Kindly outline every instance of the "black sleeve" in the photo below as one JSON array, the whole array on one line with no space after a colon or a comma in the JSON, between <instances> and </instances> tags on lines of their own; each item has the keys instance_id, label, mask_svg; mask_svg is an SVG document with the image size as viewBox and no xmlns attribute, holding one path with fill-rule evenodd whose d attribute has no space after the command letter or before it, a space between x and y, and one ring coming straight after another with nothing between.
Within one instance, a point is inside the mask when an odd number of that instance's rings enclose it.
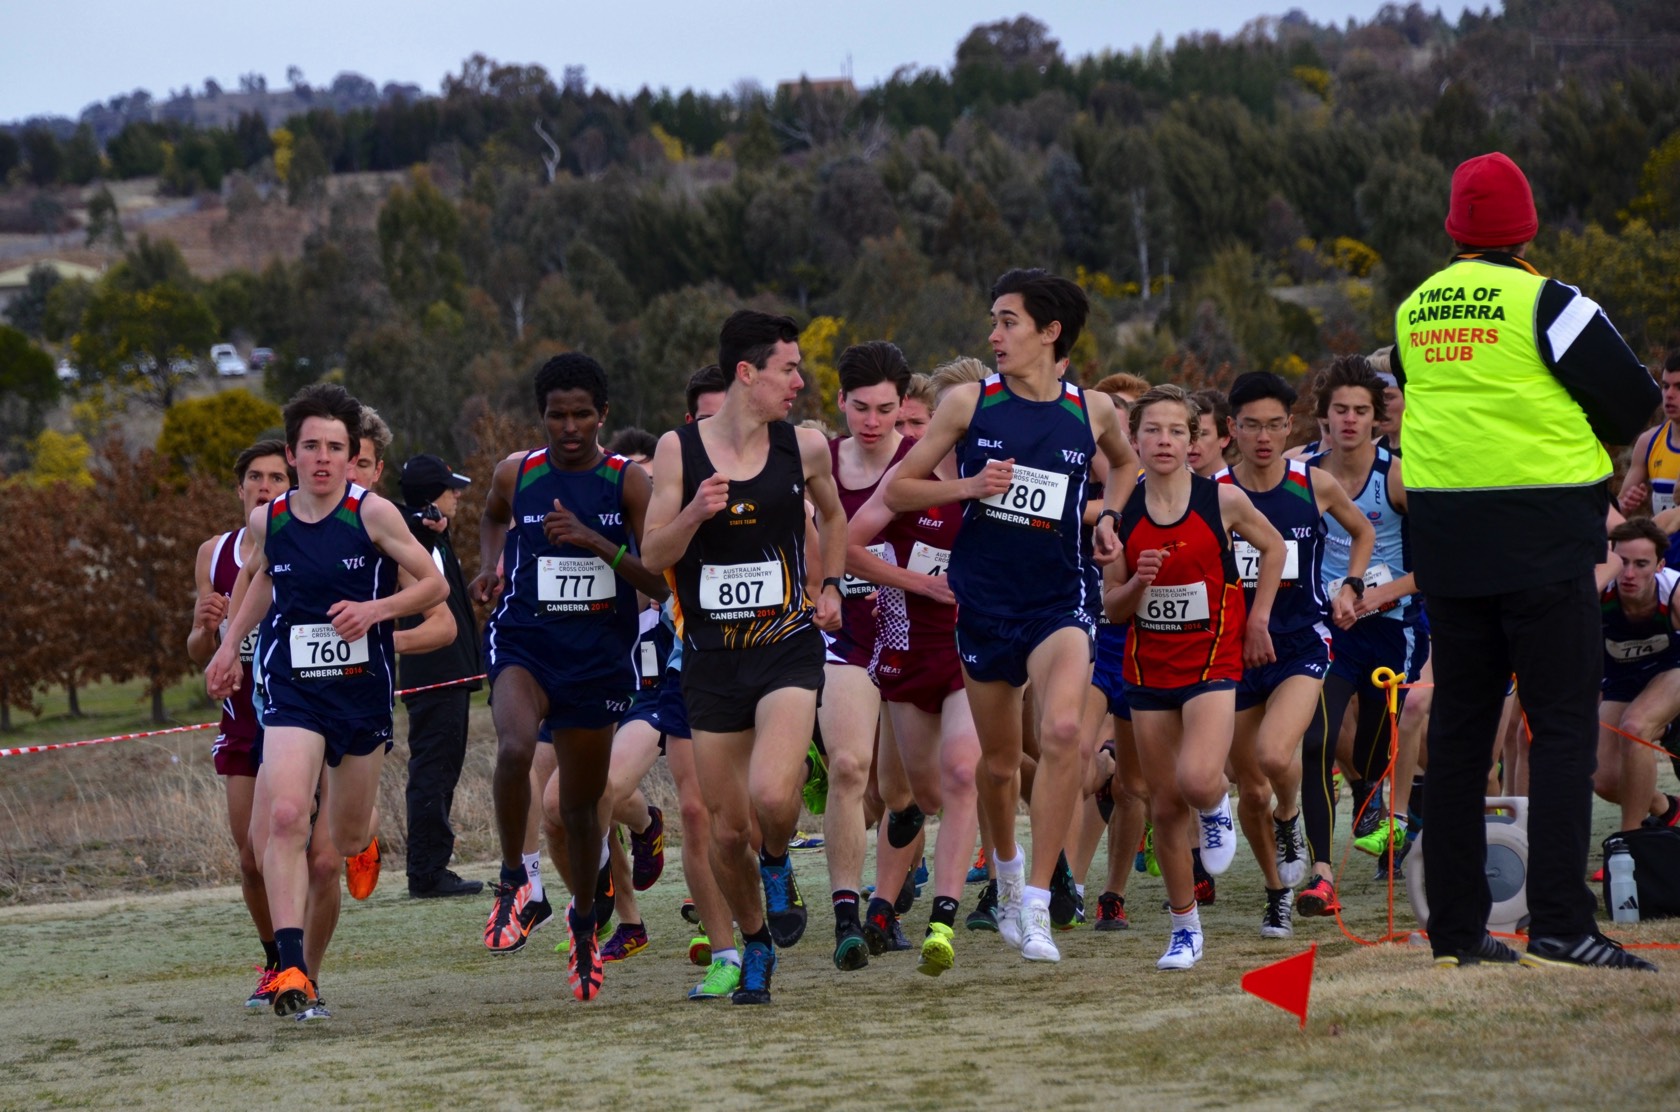
<instances>
[{"instance_id":1,"label":"black sleeve","mask_svg":"<svg viewBox=\"0 0 1680 1112\"><path fill-rule=\"evenodd\" d=\"M1661 392L1655 381L1596 303L1569 285L1549 278L1542 290L1536 312L1537 343L1550 370L1585 413L1596 436L1609 445L1631 444L1645 427L1653 410L1661 403Z\"/></svg>"}]
</instances>

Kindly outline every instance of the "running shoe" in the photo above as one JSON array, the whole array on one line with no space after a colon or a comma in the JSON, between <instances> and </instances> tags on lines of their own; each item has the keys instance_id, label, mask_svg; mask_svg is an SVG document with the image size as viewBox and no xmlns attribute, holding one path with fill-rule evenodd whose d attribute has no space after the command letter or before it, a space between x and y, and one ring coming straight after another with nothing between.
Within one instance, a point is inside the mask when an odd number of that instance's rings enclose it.
<instances>
[{"instance_id":1,"label":"running shoe","mask_svg":"<svg viewBox=\"0 0 1680 1112\"><path fill-rule=\"evenodd\" d=\"M1214 904L1218 895L1214 878L1202 864L1201 854L1199 850L1192 850L1194 893L1198 905L1206 906Z\"/></svg>"},{"instance_id":2,"label":"running shoe","mask_svg":"<svg viewBox=\"0 0 1680 1112\"><path fill-rule=\"evenodd\" d=\"M629 839L632 862L633 887L637 892L648 890L661 877L665 864L664 829L662 809L649 805L650 822L646 830L640 834L631 831Z\"/></svg>"},{"instance_id":3,"label":"running shoe","mask_svg":"<svg viewBox=\"0 0 1680 1112\"><path fill-rule=\"evenodd\" d=\"M1075 882L1064 851L1058 858L1049 886L1050 897L1048 907L1050 922L1056 930L1069 930L1074 927L1078 909Z\"/></svg>"},{"instance_id":4,"label":"running shoe","mask_svg":"<svg viewBox=\"0 0 1680 1112\"><path fill-rule=\"evenodd\" d=\"M699 916L692 897L684 896L680 908L680 914L682 919L692 925L700 925Z\"/></svg>"},{"instance_id":5,"label":"running shoe","mask_svg":"<svg viewBox=\"0 0 1680 1112\"><path fill-rule=\"evenodd\" d=\"M1334 886L1330 879L1321 875L1315 875L1304 889L1300 891L1295 898L1295 906L1298 913L1306 917L1324 917L1333 916L1341 907L1336 897Z\"/></svg>"},{"instance_id":6,"label":"running shoe","mask_svg":"<svg viewBox=\"0 0 1680 1112\"><path fill-rule=\"evenodd\" d=\"M323 1001L318 999L310 1003L293 1015L294 1021L301 1023L308 1023L326 1020L333 1017Z\"/></svg>"},{"instance_id":7,"label":"running shoe","mask_svg":"<svg viewBox=\"0 0 1680 1112\"><path fill-rule=\"evenodd\" d=\"M622 961L646 949L649 944L649 938L644 924L620 923L610 938L600 949L600 959L602 963Z\"/></svg>"},{"instance_id":8,"label":"running shoe","mask_svg":"<svg viewBox=\"0 0 1680 1112\"><path fill-rule=\"evenodd\" d=\"M937 977L954 966L954 930L944 923L930 923L921 948L921 957L916 971L932 977Z\"/></svg>"},{"instance_id":9,"label":"running shoe","mask_svg":"<svg viewBox=\"0 0 1680 1112\"><path fill-rule=\"evenodd\" d=\"M982 931L999 932L997 884L995 880L990 880L985 886L980 897L975 906L968 914L965 921L966 929L973 931Z\"/></svg>"},{"instance_id":10,"label":"running shoe","mask_svg":"<svg viewBox=\"0 0 1680 1112\"><path fill-rule=\"evenodd\" d=\"M299 968L293 967L276 972L272 987L272 1007L275 1014L282 1017L294 1015L320 1003L318 991L314 982Z\"/></svg>"},{"instance_id":11,"label":"running shoe","mask_svg":"<svg viewBox=\"0 0 1680 1112\"><path fill-rule=\"evenodd\" d=\"M821 750L814 742L809 747L806 760L808 771L807 778L802 788L802 797L806 810L814 816L820 816L825 813L829 782L826 761Z\"/></svg>"},{"instance_id":12,"label":"running shoe","mask_svg":"<svg viewBox=\"0 0 1680 1112\"><path fill-rule=\"evenodd\" d=\"M895 848L901 849L909 846L923 827L926 817L925 813L912 801L904 811L888 811L886 817L886 834L889 845Z\"/></svg>"},{"instance_id":13,"label":"running shoe","mask_svg":"<svg viewBox=\"0 0 1680 1112\"><path fill-rule=\"evenodd\" d=\"M1595 931L1583 935L1529 937L1527 951L1519 958L1522 965L1537 968L1552 966L1597 968L1657 972L1656 965L1623 949L1618 943Z\"/></svg>"},{"instance_id":14,"label":"running shoe","mask_svg":"<svg viewBox=\"0 0 1680 1112\"><path fill-rule=\"evenodd\" d=\"M870 954L879 955L888 952L891 948L893 927L896 917L893 907L884 900L872 899L868 905L860 928Z\"/></svg>"},{"instance_id":15,"label":"running shoe","mask_svg":"<svg viewBox=\"0 0 1680 1112\"><path fill-rule=\"evenodd\" d=\"M903 952L914 948L903 930L901 921L896 913L890 917L887 940L886 952Z\"/></svg>"},{"instance_id":16,"label":"running shoe","mask_svg":"<svg viewBox=\"0 0 1680 1112\"><path fill-rule=\"evenodd\" d=\"M553 909L546 896L539 900L532 900L527 897L518 914L518 919L527 937L553 920Z\"/></svg>"},{"instance_id":17,"label":"running shoe","mask_svg":"<svg viewBox=\"0 0 1680 1112\"><path fill-rule=\"evenodd\" d=\"M1277 890L1266 890L1260 932L1261 938L1276 939L1288 938L1293 936L1292 920L1293 916L1294 894L1291 888L1285 887Z\"/></svg>"},{"instance_id":18,"label":"running shoe","mask_svg":"<svg viewBox=\"0 0 1680 1112\"><path fill-rule=\"evenodd\" d=\"M1233 862L1236 851L1236 837L1229 796L1225 794L1213 809L1205 812L1198 812L1198 844L1202 852L1203 865L1209 873L1215 876L1223 874Z\"/></svg>"},{"instance_id":19,"label":"running shoe","mask_svg":"<svg viewBox=\"0 0 1680 1112\"><path fill-rule=\"evenodd\" d=\"M355 856L346 859L346 884L350 895L357 900L366 900L372 895L378 883L381 857L378 840L375 836L367 847Z\"/></svg>"},{"instance_id":20,"label":"running shoe","mask_svg":"<svg viewBox=\"0 0 1680 1112\"><path fill-rule=\"evenodd\" d=\"M1294 888L1304 880L1307 871L1306 852L1300 829L1302 817L1298 814L1286 821L1273 817L1278 872L1283 887Z\"/></svg>"},{"instance_id":21,"label":"running shoe","mask_svg":"<svg viewBox=\"0 0 1680 1112\"><path fill-rule=\"evenodd\" d=\"M524 924L524 909L529 899L529 884L517 886L497 883L492 885L493 904L484 932L484 939L487 949L494 954L510 954L524 947L528 932Z\"/></svg>"},{"instance_id":22,"label":"running shoe","mask_svg":"<svg viewBox=\"0 0 1680 1112\"><path fill-rule=\"evenodd\" d=\"M836 968L843 971L854 971L866 967L872 947L859 923L853 921L836 925L836 944L833 956L833 961Z\"/></svg>"},{"instance_id":23,"label":"running shoe","mask_svg":"<svg viewBox=\"0 0 1680 1112\"><path fill-rule=\"evenodd\" d=\"M1138 868L1134 862L1135 871L1144 872L1151 876L1159 877L1161 873L1159 862L1155 852L1155 842L1152 824L1146 822L1143 845L1141 852L1142 866Z\"/></svg>"},{"instance_id":24,"label":"running shoe","mask_svg":"<svg viewBox=\"0 0 1680 1112\"><path fill-rule=\"evenodd\" d=\"M1680 798L1672 794L1666 794L1667 807L1663 815L1651 816L1647 817L1642 823L1643 827L1660 829L1674 827L1680 824Z\"/></svg>"},{"instance_id":25,"label":"running shoe","mask_svg":"<svg viewBox=\"0 0 1680 1112\"><path fill-rule=\"evenodd\" d=\"M699 935L691 938L688 952L688 956L691 963L702 968L708 967L712 961L712 948L708 935Z\"/></svg>"},{"instance_id":26,"label":"running shoe","mask_svg":"<svg viewBox=\"0 0 1680 1112\"><path fill-rule=\"evenodd\" d=\"M1406 831L1405 819L1392 815L1387 821L1380 821L1371 833L1354 839L1354 848L1373 857L1385 855L1391 843L1397 837L1403 837Z\"/></svg>"},{"instance_id":27,"label":"running shoe","mask_svg":"<svg viewBox=\"0 0 1680 1112\"><path fill-rule=\"evenodd\" d=\"M998 896L997 919L999 932L1006 944L1015 949L1020 949L1022 938L1020 916L1024 900L1025 878L1024 871L1011 877L999 869L997 890ZM1017 865L1025 864L1017 856Z\"/></svg>"},{"instance_id":28,"label":"running shoe","mask_svg":"<svg viewBox=\"0 0 1680 1112\"><path fill-rule=\"evenodd\" d=\"M706 974L701 982L689 991L687 999L699 1002L727 998L736 990L741 980L741 966L723 959L711 960Z\"/></svg>"},{"instance_id":29,"label":"running shoe","mask_svg":"<svg viewBox=\"0 0 1680 1112\"><path fill-rule=\"evenodd\" d=\"M777 957L773 947L757 941L748 941L744 948L738 986L731 995L732 1003L740 1005L759 1005L771 1003L771 980L777 964Z\"/></svg>"},{"instance_id":30,"label":"running shoe","mask_svg":"<svg viewBox=\"0 0 1680 1112\"><path fill-rule=\"evenodd\" d=\"M1485 932L1478 943L1467 952L1435 954L1434 965L1445 968L1481 964L1517 964L1520 959L1516 951Z\"/></svg>"},{"instance_id":31,"label":"running shoe","mask_svg":"<svg viewBox=\"0 0 1680 1112\"><path fill-rule=\"evenodd\" d=\"M898 914L905 914L909 912L921 890L921 886L917 883L916 870L912 869L906 875L905 880L893 902L893 910Z\"/></svg>"},{"instance_id":32,"label":"running shoe","mask_svg":"<svg viewBox=\"0 0 1680 1112\"><path fill-rule=\"evenodd\" d=\"M819 849L823 847L825 843L824 835L818 834L812 834L802 831L797 831L789 843L789 850Z\"/></svg>"},{"instance_id":33,"label":"running shoe","mask_svg":"<svg viewBox=\"0 0 1680 1112\"><path fill-rule=\"evenodd\" d=\"M1393 879L1398 882L1405 879L1404 863L1415 842L1415 838L1405 837L1394 847L1392 863ZM1385 852L1376 858L1376 863L1373 879L1379 882L1385 882L1389 879L1390 855Z\"/></svg>"},{"instance_id":34,"label":"running shoe","mask_svg":"<svg viewBox=\"0 0 1680 1112\"><path fill-rule=\"evenodd\" d=\"M245 1007L250 1008L271 1007L273 997L273 986L279 971L259 968L259 977L256 987L245 1002Z\"/></svg>"},{"instance_id":35,"label":"running shoe","mask_svg":"<svg viewBox=\"0 0 1680 1112\"><path fill-rule=\"evenodd\" d=\"M602 864L598 873L596 890L592 910L594 914L596 935L602 933L612 920L615 908L615 890L609 862Z\"/></svg>"},{"instance_id":36,"label":"running shoe","mask_svg":"<svg viewBox=\"0 0 1680 1112\"><path fill-rule=\"evenodd\" d=\"M777 866L761 863L760 870L765 897L766 915L770 931L777 946L792 947L802 938L807 923L807 914L790 863Z\"/></svg>"},{"instance_id":37,"label":"running shoe","mask_svg":"<svg viewBox=\"0 0 1680 1112\"><path fill-rule=\"evenodd\" d=\"M1157 969L1165 971L1176 970L1186 970L1197 964L1203 955L1204 936L1200 929L1181 928L1173 931L1171 935L1168 948L1157 962Z\"/></svg>"},{"instance_id":38,"label":"running shoe","mask_svg":"<svg viewBox=\"0 0 1680 1112\"><path fill-rule=\"evenodd\" d=\"M986 866L987 858L985 850L981 848L974 863L966 875L965 882L969 884L985 884L989 879Z\"/></svg>"},{"instance_id":39,"label":"running shoe","mask_svg":"<svg viewBox=\"0 0 1680 1112\"><path fill-rule=\"evenodd\" d=\"M1098 897L1098 913L1094 928L1099 931L1119 931L1128 930L1130 926L1129 919L1125 910L1123 897L1111 891L1105 891Z\"/></svg>"},{"instance_id":40,"label":"running shoe","mask_svg":"<svg viewBox=\"0 0 1680 1112\"><path fill-rule=\"evenodd\" d=\"M1022 955L1027 961L1059 962L1060 954L1051 937L1052 921L1048 906L1036 903L1024 904L1021 916Z\"/></svg>"},{"instance_id":41,"label":"running shoe","mask_svg":"<svg viewBox=\"0 0 1680 1112\"><path fill-rule=\"evenodd\" d=\"M1388 817L1380 783L1372 791L1367 801L1363 805L1363 810L1356 810L1356 821L1353 831L1355 843L1376 833L1383 824L1382 820Z\"/></svg>"},{"instance_id":42,"label":"running shoe","mask_svg":"<svg viewBox=\"0 0 1680 1112\"><path fill-rule=\"evenodd\" d=\"M570 946L567 960L568 982L576 998L583 1003L598 997L602 984L603 970L595 930L594 916L582 914L573 906L569 906L567 912L568 939Z\"/></svg>"}]
</instances>

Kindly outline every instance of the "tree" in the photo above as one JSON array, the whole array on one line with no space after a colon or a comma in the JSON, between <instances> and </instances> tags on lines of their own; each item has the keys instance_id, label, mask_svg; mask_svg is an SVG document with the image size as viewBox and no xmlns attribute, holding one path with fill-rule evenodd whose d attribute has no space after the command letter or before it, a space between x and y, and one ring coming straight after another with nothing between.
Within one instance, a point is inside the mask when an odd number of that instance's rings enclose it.
<instances>
[{"instance_id":1,"label":"tree","mask_svg":"<svg viewBox=\"0 0 1680 1112\"><path fill-rule=\"evenodd\" d=\"M63 434L51 429L45 429L29 444L31 467L21 477L26 484L37 487L92 487L94 480L88 469L92 451L86 439L78 433Z\"/></svg>"},{"instance_id":2,"label":"tree","mask_svg":"<svg viewBox=\"0 0 1680 1112\"><path fill-rule=\"evenodd\" d=\"M138 291L127 289L112 276L98 286L71 344L83 374L135 388L141 399L165 412L174 404L184 381L193 373L189 362L217 340L217 320L201 296L170 281Z\"/></svg>"},{"instance_id":3,"label":"tree","mask_svg":"<svg viewBox=\"0 0 1680 1112\"><path fill-rule=\"evenodd\" d=\"M0 528L8 542L0 547L0 609L8 616L0 625L0 733L14 730L11 715L13 708L40 714L33 694L46 675L45 637L52 612L64 610L37 582L42 565L64 562L52 548L48 532L54 513L49 497L22 483L0 483Z\"/></svg>"},{"instance_id":4,"label":"tree","mask_svg":"<svg viewBox=\"0 0 1680 1112\"><path fill-rule=\"evenodd\" d=\"M84 122L79 125L64 148L63 178L66 182L76 185L85 185L91 182L104 171L103 159L92 127Z\"/></svg>"},{"instance_id":5,"label":"tree","mask_svg":"<svg viewBox=\"0 0 1680 1112\"><path fill-rule=\"evenodd\" d=\"M172 470L181 473L206 475L219 482L230 478L239 453L265 433L281 425L281 413L279 407L241 387L197 398L181 400L165 412L156 451Z\"/></svg>"},{"instance_id":6,"label":"tree","mask_svg":"<svg viewBox=\"0 0 1680 1112\"><path fill-rule=\"evenodd\" d=\"M120 250L124 247L125 237L117 204L108 187L102 185L88 203L87 216L86 246L93 247L103 242L112 250Z\"/></svg>"},{"instance_id":7,"label":"tree","mask_svg":"<svg viewBox=\"0 0 1680 1112\"><path fill-rule=\"evenodd\" d=\"M44 318L47 311L48 298L52 291L62 280L57 270L47 264L36 264L28 273L25 286L5 308L5 316L14 327L32 336L42 336Z\"/></svg>"},{"instance_id":8,"label":"tree","mask_svg":"<svg viewBox=\"0 0 1680 1112\"><path fill-rule=\"evenodd\" d=\"M50 130L38 126L25 129L21 137L24 155L28 168L28 181L39 187L51 186L59 181L64 169L64 151Z\"/></svg>"},{"instance_id":9,"label":"tree","mask_svg":"<svg viewBox=\"0 0 1680 1112\"><path fill-rule=\"evenodd\" d=\"M59 397L59 385L51 357L31 342L25 333L15 328L0 326L0 462L13 455L20 444L40 433L44 413Z\"/></svg>"},{"instance_id":10,"label":"tree","mask_svg":"<svg viewBox=\"0 0 1680 1112\"><path fill-rule=\"evenodd\" d=\"M459 306L466 273L458 249L460 222L456 209L436 187L424 167L412 169L408 186L393 186L380 210L377 223L381 263L393 299L415 311L440 301Z\"/></svg>"}]
</instances>

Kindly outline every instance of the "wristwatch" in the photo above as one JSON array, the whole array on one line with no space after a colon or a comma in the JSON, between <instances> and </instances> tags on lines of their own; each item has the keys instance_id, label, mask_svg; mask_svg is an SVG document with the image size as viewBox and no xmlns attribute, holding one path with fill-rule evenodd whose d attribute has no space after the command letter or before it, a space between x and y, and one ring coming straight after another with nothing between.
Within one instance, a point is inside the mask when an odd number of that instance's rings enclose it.
<instances>
[{"instance_id":1,"label":"wristwatch","mask_svg":"<svg viewBox=\"0 0 1680 1112\"><path fill-rule=\"evenodd\" d=\"M1341 583L1352 588L1357 598L1362 599L1364 594L1365 584L1362 578L1353 576L1348 576Z\"/></svg>"},{"instance_id":2,"label":"wristwatch","mask_svg":"<svg viewBox=\"0 0 1680 1112\"><path fill-rule=\"evenodd\" d=\"M1112 517L1114 521L1114 526L1117 534L1121 525L1121 516L1118 511L1111 509L1104 509L1099 515L1096 524L1100 524L1104 518Z\"/></svg>"},{"instance_id":3,"label":"wristwatch","mask_svg":"<svg viewBox=\"0 0 1680 1112\"><path fill-rule=\"evenodd\" d=\"M831 586L835 588L838 593L843 595L842 580L840 577L825 577L821 583L821 588L825 589Z\"/></svg>"}]
</instances>

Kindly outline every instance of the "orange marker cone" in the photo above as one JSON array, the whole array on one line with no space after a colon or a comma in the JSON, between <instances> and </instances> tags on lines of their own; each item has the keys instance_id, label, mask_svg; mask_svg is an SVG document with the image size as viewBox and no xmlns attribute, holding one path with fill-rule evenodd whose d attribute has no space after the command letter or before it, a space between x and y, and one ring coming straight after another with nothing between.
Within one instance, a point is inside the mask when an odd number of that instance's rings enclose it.
<instances>
[{"instance_id":1,"label":"orange marker cone","mask_svg":"<svg viewBox=\"0 0 1680 1112\"><path fill-rule=\"evenodd\" d=\"M1317 946L1315 942L1308 951L1249 972L1242 977L1241 989L1299 1017L1301 1029L1305 1028Z\"/></svg>"}]
</instances>

